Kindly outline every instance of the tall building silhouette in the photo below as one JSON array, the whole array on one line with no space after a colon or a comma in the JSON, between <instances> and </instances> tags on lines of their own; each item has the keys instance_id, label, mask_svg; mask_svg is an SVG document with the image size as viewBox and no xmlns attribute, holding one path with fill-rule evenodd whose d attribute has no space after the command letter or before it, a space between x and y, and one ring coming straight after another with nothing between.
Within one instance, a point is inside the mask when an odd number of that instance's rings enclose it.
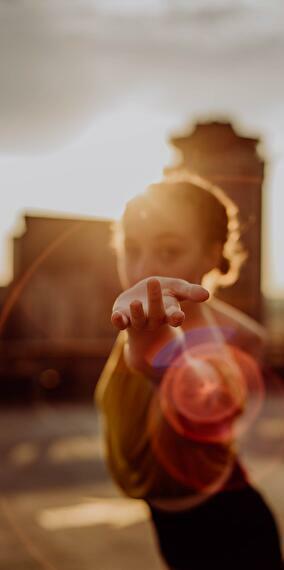
<instances>
[{"instance_id":1,"label":"tall building silhouette","mask_svg":"<svg viewBox=\"0 0 284 570\"><path fill-rule=\"evenodd\" d=\"M203 177L221 187L236 204L239 209L242 232L242 241L248 253L248 258L241 271L240 277L237 283L230 287L218 290L217 296L260 321L262 316L261 275L261 224L262 188L264 177L264 163L258 151L259 140L255 138L250 138L239 135L230 123L213 121L196 124L193 129L181 136L171 137L170 142L177 152L177 163L165 169L165 175L180 170L187 170Z\"/></svg>"}]
</instances>

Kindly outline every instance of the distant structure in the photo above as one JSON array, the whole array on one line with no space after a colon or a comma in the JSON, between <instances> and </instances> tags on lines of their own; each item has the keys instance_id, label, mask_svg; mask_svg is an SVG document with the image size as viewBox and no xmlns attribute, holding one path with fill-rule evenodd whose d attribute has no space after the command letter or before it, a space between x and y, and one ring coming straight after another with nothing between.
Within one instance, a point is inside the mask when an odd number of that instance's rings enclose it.
<instances>
[{"instance_id":1,"label":"distant structure","mask_svg":"<svg viewBox=\"0 0 284 570\"><path fill-rule=\"evenodd\" d=\"M264 163L258 152L257 147L260 141L254 138L243 137L236 132L229 122L211 122L199 123L189 132L181 136L171 138L170 142L178 152L179 163L164 169L165 174L180 170L185 170L200 175L224 189L239 207L240 217L243 230L242 235L242 241L248 253L248 259L242 268L240 277L237 283L231 287L220 289L217 296L221 299L233 305L259 321L262 319L262 300L260 283L261 277L261 223L262 189L264 174Z\"/></svg>"},{"instance_id":2,"label":"distant structure","mask_svg":"<svg viewBox=\"0 0 284 570\"><path fill-rule=\"evenodd\" d=\"M24 218L25 230L22 236L13 238L14 264L14 278L5 291L1 290L2 304L2 315L0 343L0 393L12 397L18 392L24 397L33 390L32 398L51 389L58 395L65 393L76 398L92 397L93 388L114 341L115 333L110 323L111 307L119 291L115 260L110 244L111 238L111 221L38 217L27 214Z\"/></svg>"}]
</instances>

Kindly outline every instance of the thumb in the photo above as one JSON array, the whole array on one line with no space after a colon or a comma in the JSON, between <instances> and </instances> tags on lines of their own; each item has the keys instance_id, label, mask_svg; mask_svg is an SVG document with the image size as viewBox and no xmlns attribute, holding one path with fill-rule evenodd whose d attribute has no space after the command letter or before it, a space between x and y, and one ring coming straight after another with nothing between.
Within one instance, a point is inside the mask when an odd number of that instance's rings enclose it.
<instances>
[{"instance_id":1,"label":"thumb","mask_svg":"<svg viewBox=\"0 0 284 570\"><path fill-rule=\"evenodd\" d=\"M171 289L171 295L174 295L177 299L181 301L186 300L190 300L194 302L205 302L209 297L209 291L200 285L190 283L184 280L173 280Z\"/></svg>"}]
</instances>

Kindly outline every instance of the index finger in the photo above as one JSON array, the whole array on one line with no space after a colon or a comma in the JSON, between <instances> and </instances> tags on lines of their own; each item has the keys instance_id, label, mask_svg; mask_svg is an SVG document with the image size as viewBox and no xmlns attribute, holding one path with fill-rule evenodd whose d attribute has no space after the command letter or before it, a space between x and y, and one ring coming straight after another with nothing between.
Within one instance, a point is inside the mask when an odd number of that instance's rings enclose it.
<instances>
[{"instance_id":1,"label":"index finger","mask_svg":"<svg viewBox=\"0 0 284 570\"><path fill-rule=\"evenodd\" d=\"M153 277L148 279L147 284L147 290L148 312L148 320L154 324L163 321L165 317L165 311L163 303L163 298L161 286L160 282L157 278Z\"/></svg>"}]
</instances>

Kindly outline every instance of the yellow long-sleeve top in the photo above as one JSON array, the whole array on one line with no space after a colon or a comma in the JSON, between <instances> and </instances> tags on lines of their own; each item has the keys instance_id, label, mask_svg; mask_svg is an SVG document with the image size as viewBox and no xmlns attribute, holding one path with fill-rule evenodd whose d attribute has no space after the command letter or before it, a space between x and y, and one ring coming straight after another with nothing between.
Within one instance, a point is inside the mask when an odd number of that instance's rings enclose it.
<instances>
[{"instance_id":1,"label":"yellow long-sleeve top","mask_svg":"<svg viewBox=\"0 0 284 570\"><path fill-rule=\"evenodd\" d=\"M168 427L159 408L155 408L155 399L159 394L160 388L142 374L127 367L123 352L126 333L120 333L97 385L95 395L95 401L101 413L105 444L106 460L114 479L125 494L134 498L145 499L169 508L176 503L178 509L181 498L189 498L201 492L193 485L196 480L206 487L224 475L225 480L228 476L228 466L232 466L235 458L231 444L204 443L182 438L178 433L167 433ZM172 465L176 463L180 451L189 458L184 465L185 473L184 481L175 477L172 470L168 470L160 461L153 449L152 436L148 428L150 409L155 433L163 441L169 444L169 454L172 454ZM182 458L178 470L183 469Z\"/></svg>"}]
</instances>

